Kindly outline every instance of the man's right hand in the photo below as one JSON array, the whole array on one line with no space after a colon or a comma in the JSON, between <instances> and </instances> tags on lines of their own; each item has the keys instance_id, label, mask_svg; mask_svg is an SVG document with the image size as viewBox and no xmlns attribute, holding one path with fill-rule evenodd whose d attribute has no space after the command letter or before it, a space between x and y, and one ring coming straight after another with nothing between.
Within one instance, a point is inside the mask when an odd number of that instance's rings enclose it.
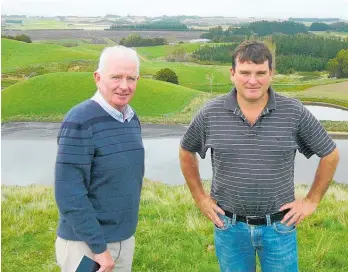
<instances>
[{"instance_id":1,"label":"man's right hand","mask_svg":"<svg viewBox=\"0 0 348 272\"><path fill-rule=\"evenodd\" d=\"M225 226L221 220L218 216L217 213L223 214L224 215L225 214L223 210L217 205L215 200L212 199L210 195L204 194L196 200L197 205L203 214L217 226L221 228L221 227Z\"/></svg>"},{"instance_id":2,"label":"man's right hand","mask_svg":"<svg viewBox=\"0 0 348 272\"><path fill-rule=\"evenodd\" d=\"M100 267L100 269L96 272L111 272L115 265L115 263L108 249L107 250L100 254L95 254L94 258L97 263L99 263Z\"/></svg>"}]
</instances>

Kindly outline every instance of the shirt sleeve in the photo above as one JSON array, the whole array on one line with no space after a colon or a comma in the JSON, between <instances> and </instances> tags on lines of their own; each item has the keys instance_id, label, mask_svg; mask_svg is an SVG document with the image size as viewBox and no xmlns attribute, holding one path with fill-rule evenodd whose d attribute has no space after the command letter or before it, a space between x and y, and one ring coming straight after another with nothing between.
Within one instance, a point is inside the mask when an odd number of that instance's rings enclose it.
<instances>
[{"instance_id":1,"label":"shirt sleeve","mask_svg":"<svg viewBox=\"0 0 348 272\"><path fill-rule=\"evenodd\" d=\"M331 153L335 149L336 145L332 139L324 128L320 123L307 108L303 107L303 111L300 118L297 131L297 140L299 147L299 152L308 158L315 154L319 157L323 157Z\"/></svg>"},{"instance_id":2,"label":"shirt sleeve","mask_svg":"<svg viewBox=\"0 0 348 272\"><path fill-rule=\"evenodd\" d=\"M206 128L204 112L204 108L202 108L196 115L191 122L188 128L181 141L181 147L186 150L192 152L197 152L200 156L200 157L204 159L206 155L207 148L206 143Z\"/></svg>"},{"instance_id":3,"label":"shirt sleeve","mask_svg":"<svg viewBox=\"0 0 348 272\"><path fill-rule=\"evenodd\" d=\"M91 203L88 198L88 188L90 181L90 174L92 161L94 153L94 145L92 141L92 134L89 129L80 124L71 122L63 122L58 137L58 149L55 168L55 197L59 211L63 217L72 228L76 236L81 240L86 242L91 249L93 253L97 254L106 251L107 245L101 227L96 217L95 211Z\"/></svg>"}]
</instances>

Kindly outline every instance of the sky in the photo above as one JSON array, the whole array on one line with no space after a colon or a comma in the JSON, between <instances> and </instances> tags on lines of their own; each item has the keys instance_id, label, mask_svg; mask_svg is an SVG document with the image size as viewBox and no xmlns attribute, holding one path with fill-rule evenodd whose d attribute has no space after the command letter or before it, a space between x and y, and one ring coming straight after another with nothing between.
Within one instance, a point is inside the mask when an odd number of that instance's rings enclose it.
<instances>
[{"instance_id":1,"label":"sky","mask_svg":"<svg viewBox=\"0 0 348 272\"><path fill-rule=\"evenodd\" d=\"M23 14L29 16L65 16L69 15L80 16L103 16L107 14L112 14L124 16L131 15L155 17L165 15L171 16L178 15L217 16L245 18L249 17L272 18L276 18L285 19L289 17L295 17L338 18L348 20L348 0L285 0L183 0L172 0L168 1L162 0L98 0L94 1L82 0L2 0L1 9L1 14L11 15L16 14Z\"/></svg>"}]
</instances>

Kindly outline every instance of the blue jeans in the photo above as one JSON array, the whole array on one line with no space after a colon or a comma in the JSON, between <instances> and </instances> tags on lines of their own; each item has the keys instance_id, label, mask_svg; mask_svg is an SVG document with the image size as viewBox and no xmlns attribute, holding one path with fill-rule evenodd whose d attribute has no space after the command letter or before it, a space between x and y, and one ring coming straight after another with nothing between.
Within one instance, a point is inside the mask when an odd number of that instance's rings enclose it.
<instances>
[{"instance_id":1,"label":"blue jeans","mask_svg":"<svg viewBox=\"0 0 348 272\"><path fill-rule=\"evenodd\" d=\"M224 225L221 229L215 226L215 241L216 253L220 267L220 272L250 272L256 270L256 251L259 256L262 272L298 272L298 256L297 249L296 228L293 226L287 226L279 222L270 222L269 216L267 216L267 225L250 225L246 223L236 221L236 217L230 218L219 214L220 219L223 221Z\"/></svg>"}]
</instances>

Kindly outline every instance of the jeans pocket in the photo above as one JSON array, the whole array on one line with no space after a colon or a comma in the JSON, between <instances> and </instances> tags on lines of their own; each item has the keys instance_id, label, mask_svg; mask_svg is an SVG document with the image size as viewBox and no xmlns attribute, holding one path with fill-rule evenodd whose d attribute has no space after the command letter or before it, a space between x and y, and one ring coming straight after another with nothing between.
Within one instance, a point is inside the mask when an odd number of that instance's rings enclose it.
<instances>
[{"instance_id":1,"label":"jeans pocket","mask_svg":"<svg viewBox=\"0 0 348 272\"><path fill-rule=\"evenodd\" d=\"M284 234L289 234L295 231L296 230L296 226L292 224L293 225L287 226L288 225L281 223L280 221L278 222L273 223L273 228L277 233Z\"/></svg>"},{"instance_id":2,"label":"jeans pocket","mask_svg":"<svg viewBox=\"0 0 348 272\"><path fill-rule=\"evenodd\" d=\"M231 224L229 221L230 221L228 217L219 213L217 214L221 221L222 221L223 225L222 227L218 227L218 226L214 224L214 228L217 230L223 231L228 229Z\"/></svg>"}]
</instances>

